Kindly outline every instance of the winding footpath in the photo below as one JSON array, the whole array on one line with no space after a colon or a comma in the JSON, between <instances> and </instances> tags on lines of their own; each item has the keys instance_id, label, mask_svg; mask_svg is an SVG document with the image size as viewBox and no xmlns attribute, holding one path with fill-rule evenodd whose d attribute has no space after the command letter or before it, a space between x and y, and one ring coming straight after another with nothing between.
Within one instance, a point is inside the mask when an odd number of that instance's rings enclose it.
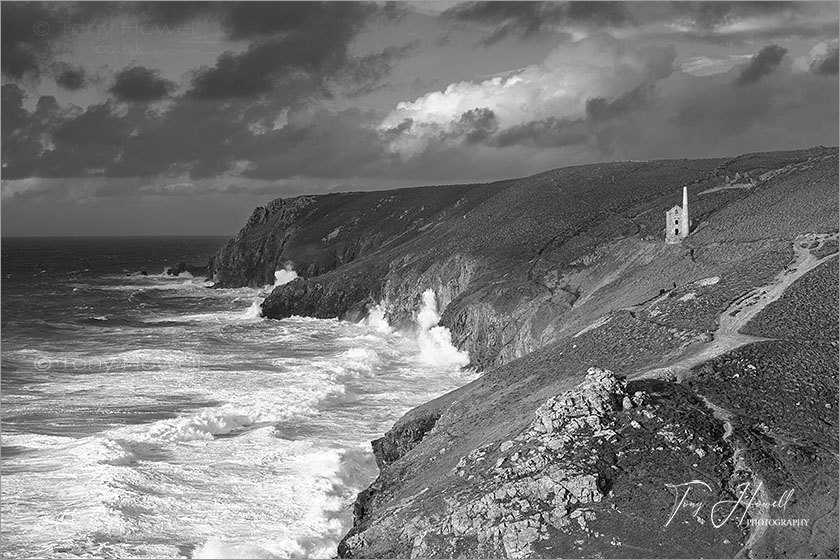
<instances>
[{"instance_id":1,"label":"winding footpath","mask_svg":"<svg viewBox=\"0 0 840 560\"><path fill-rule=\"evenodd\" d=\"M817 248L808 248L815 240L821 248L825 242L839 237L835 234L809 234L798 236L793 243L794 257L792 262L768 284L754 289L734 301L718 318L718 326L711 341L690 346L682 355L656 367L644 370L631 377L636 379L674 377L681 381L686 378L692 368L745 345L769 339L740 333L739 331L767 306L780 298L786 289L803 276L824 262L836 256L836 253L818 258L811 253Z\"/></svg>"},{"instance_id":2,"label":"winding footpath","mask_svg":"<svg viewBox=\"0 0 840 560\"><path fill-rule=\"evenodd\" d=\"M688 377L692 368L750 343L770 339L742 334L738 332L767 306L780 298L786 289L803 276L827 260L836 257L836 252L818 259L811 251L821 248L828 240L837 239L838 234L807 234L798 236L793 242L794 260L768 284L754 289L736 300L718 317L718 328L713 334L713 339L709 342L696 345L677 358L664 365L643 371L633 377L637 379L676 377L680 382ZM744 449L731 439L733 433L732 412L702 397L715 416L724 426L724 439L734 448L735 469L752 471L741 456ZM768 525L758 524L753 527L747 540L735 558L745 558L766 533ZM753 472L753 483L758 486L757 501L763 504L772 502L763 480ZM757 508L758 518L765 520L770 519L769 507L763 505ZM818 243L817 248L810 248L814 241Z\"/></svg>"}]
</instances>

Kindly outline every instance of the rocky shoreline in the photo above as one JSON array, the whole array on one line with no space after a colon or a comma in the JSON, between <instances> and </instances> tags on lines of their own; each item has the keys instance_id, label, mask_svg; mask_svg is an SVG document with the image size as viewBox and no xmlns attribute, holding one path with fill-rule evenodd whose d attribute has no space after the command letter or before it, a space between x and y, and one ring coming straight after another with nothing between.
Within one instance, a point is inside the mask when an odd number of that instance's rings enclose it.
<instances>
[{"instance_id":1,"label":"rocky shoreline","mask_svg":"<svg viewBox=\"0 0 840 560\"><path fill-rule=\"evenodd\" d=\"M837 263L837 149L819 148L709 160L613 163L561 169L523 179L484 185L463 185L279 199L256 211L243 229L208 264L216 286L271 285L276 270L294 268L300 278L276 287L261 305L265 317L301 315L359 320L377 305L396 329L412 325L424 291L431 289L454 342L484 374L474 382L410 412L372 446L381 474L356 500L354 526L338 548L342 557L655 557L761 555L776 556L837 555L837 483L828 476L836 471L837 403L837 359L823 340L801 344L803 334L836 323L836 299L820 300L813 285L837 286L816 263ZM736 498L745 484L760 485L769 497L793 487L799 491L791 510L815 525L782 535L733 523L716 526L705 512L672 511L677 485L697 478L709 487L694 497L708 506ZM779 371L764 363L764 354L789 365L794 376L826 393L818 405L802 404L792 413L822 424L808 428L804 420L792 431L778 422L779 395L764 393L763 402L733 399L744 377L758 384L778 384ZM692 194L692 234L681 245L664 245L660 220L685 184ZM768 518L779 512L741 508L738 519ZM768 342L740 332L757 333L798 343ZM719 188L737 173L744 188ZM732 370L732 357L745 353L753 358ZM726 346L723 333L742 346ZM817 302L811 313L794 311ZM802 261L802 250L819 256ZM825 499L804 496L817 489Z\"/></svg>"}]
</instances>

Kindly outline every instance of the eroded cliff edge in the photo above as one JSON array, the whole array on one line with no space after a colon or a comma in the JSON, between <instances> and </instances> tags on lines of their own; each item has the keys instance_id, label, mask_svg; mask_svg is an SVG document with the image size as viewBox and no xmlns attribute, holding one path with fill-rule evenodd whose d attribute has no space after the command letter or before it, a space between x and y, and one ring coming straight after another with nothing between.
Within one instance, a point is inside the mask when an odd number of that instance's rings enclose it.
<instances>
[{"instance_id":1,"label":"eroded cliff edge","mask_svg":"<svg viewBox=\"0 0 840 560\"><path fill-rule=\"evenodd\" d=\"M433 288L443 315L441 323L452 331L454 344L469 352L474 366L485 369L509 362L588 324L591 318L650 298L708 268L708 260L721 257L709 237L671 247L662 244L664 211L678 201L682 185L690 187L694 228L729 227L731 219L742 223L734 231L751 228L756 218L732 207L756 196L786 195L792 175L825 187L824 175L832 172L837 150L820 149L747 155L729 159L623 162L563 168L522 179L479 185L458 185L360 193L342 193L275 200L255 211L244 228L209 263L212 279L221 287L272 285L275 271L291 265L303 279L275 289L263 305L264 316L279 318L295 315L357 319L373 305L382 303L389 323L398 328L411 327L424 290ZM769 233L760 226L731 242L735 255L724 255L730 263L749 253L779 251L772 242L790 236L788 230ZM798 226L812 217L795 215L791 226ZM820 224L831 219L817 215ZM735 180L737 174L750 189Z\"/></svg>"},{"instance_id":2,"label":"eroded cliff edge","mask_svg":"<svg viewBox=\"0 0 840 560\"><path fill-rule=\"evenodd\" d=\"M424 289L434 288L455 341L486 373L475 382L411 411L374 445L381 476L357 499L355 525L338 549L344 557L487 556L538 557L837 556L837 343L814 334L836 323L836 271L837 149L815 149L716 160L609 164L560 170L521 180L486 185L338 195L275 202L285 210L263 211L212 262L215 280L222 285L265 284L289 260L305 279L275 289L262 308L267 315L361 316L369 305L382 302L393 325L409 324ZM710 523L708 507L737 497L740 485L759 481L766 497L778 498L793 487L795 497L785 513L812 523L784 532ZM675 203L682 184L690 184L693 234L681 245L667 246L661 240L663 211ZM702 478L711 489L695 496L707 509L697 516L680 510L678 520L666 526L677 494L666 486ZM559 420L548 431L536 429L548 410ZM251 277L229 275L236 262L247 263ZM750 306L771 296L777 297L755 318ZM755 508L747 518L768 519L779 513ZM784 327L805 298L808 312ZM830 285L830 290L805 289L802 282ZM743 332L730 317L748 317Z\"/></svg>"}]
</instances>

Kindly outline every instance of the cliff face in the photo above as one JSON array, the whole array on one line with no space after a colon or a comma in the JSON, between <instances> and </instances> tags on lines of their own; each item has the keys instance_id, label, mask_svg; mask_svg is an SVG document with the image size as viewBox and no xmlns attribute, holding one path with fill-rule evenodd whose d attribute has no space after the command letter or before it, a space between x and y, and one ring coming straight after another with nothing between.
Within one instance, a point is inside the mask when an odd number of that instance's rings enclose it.
<instances>
[{"instance_id":1,"label":"cliff face","mask_svg":"<svg viewBox=\"0 0 840 560\"><path fill-rule=\"evenodd\" d=\"M749 214L733 217L731 207L776 184L776 191L792 175L817 174L837 150L817 150L753 155L727 160L683 160L600 164L560 169L527 178L483 185L459 185L278 199L256 210L244 228L210 262L211 276L219 287L272 285L275 271L291 264L303 279L275 289L263 304L264 316L278 318L296 315L358 319L374 304L381 304L392 327L411 328L423 291L434 289L444 325L452 331L454 343L469 352L473 366L484 369L521 357L572 329L583 328L591 317L653 297L685 274L687 256L694 261L704 256L691 251L691 241L669 248L662 243L662 215L681 195L681 186L689 185L695 238L703 227L714 227L717 215L728 232L733 219L743 228L751 223ZM736 171L755 178L755 189L732 188L725 178ZM658 269L648 282L627 283L624 278L635 270L651 270ZM772 227L755 227L756 241Z\"/></svg>"},{"instance_id":2,"label":"cliff face","mask_svg":"<svg viewBox=\"0 0 840 560\"><path fill-rule=\"evenodd\" d=\"M701 556L816 557L837 556L837 373L836 328L831 343L822 332L837 321L837 152L823 158L786 165L769 181L722 205L695 222L696 232L677 250L631 238L610 241L579 259L573 272L549 279L548 286L567 285L576 296L553 338L525 356L488 371L478 380L407 414L384 439L395 440L375 482L358 499L356 522L338 549L342 557L692 557ZM433 427L415 431L400 445L406 429L417 417L437 418ZM729 522L712 511L752 497L760 506L735 506ZM771 523L788 518L807 520L808 525L781 529ZM663 287L647 300L639 286ZM722 192L697 196L696 208ZM784 510L771 503L794 494ZM692 507L677 506L686 489Z\"/></svg>"},{"instance_id":3,"label":"cliff face","mask_svg":"<svg viewBox=\"0 0 840 560\"><path fill-rule=\"evenodd\" d=\"M362 317L371 304L382 304L392 326L409 326L427 288L433 289L454 342L485 372L477 381L412 410L373 445L381 475L356 501L354 526L338 548L343 557L655 557L759 555L837 555L836 342L821 339L801 344L823 325L836 323L836 278L814 267L837 257L837 149L813 149L716 160L605 164L562 169L519 180L491 184L332 195L277 201L257 211L244 229L210 263L217 285L264 285L290 260L304 279L276 288L262 305L265 316ZM708 511L719 501L736 503L746 484L771 502L792 486L800 496L791 510L814 525L780 536L734 523L716 525ZM692 234L680 245L664 244L661 217L689 185ZM700 513L674 507L680 484L702 479L689 498L704 506ZM782 513L740 506L735 518L771 520ZM792 280L819 270L822 276L803 287ZM798 313L803 298L818 304ZM737 172L750 181L726 180ZM744 332L781 339L770 342Z\"/></svg>"},{"instance_id":4,"label":"cliff face","mask_svg":"<svg viewBox=\"0 0 840 560\"><path fill-rule=\"evenodd\" d=\"M395 469L388 469L365 497L368 506L357 510L357 524L338 549L343 557L511 557L594 557L608 549L623 557L639 547L652 553L648 539L658 528L637 518L650 494L660 494L660 488L639 488L635 485L646 478L643 468L654 468L657 462L666 463L675 481L692 476L691 470L722 473L728 483L705 497L721 500L731 495L732 449L720 440L723 432L699 399L679 387L660 382L628 382L611 372L592 367L581 384L543 402L520 433L478 446L451 465L445 457L449 469L443 494L436 494L437 487L425 487L409 498L388 499ZM702 546L715 533L711 526L689 532L700 541L697 555L733 556L745 537L736 528L723 528L720 547ZM673 527L665 540L677 540L684 527ZM678 547L665 547L660 552L678 551Z\"/></svg>"}]
</instances>

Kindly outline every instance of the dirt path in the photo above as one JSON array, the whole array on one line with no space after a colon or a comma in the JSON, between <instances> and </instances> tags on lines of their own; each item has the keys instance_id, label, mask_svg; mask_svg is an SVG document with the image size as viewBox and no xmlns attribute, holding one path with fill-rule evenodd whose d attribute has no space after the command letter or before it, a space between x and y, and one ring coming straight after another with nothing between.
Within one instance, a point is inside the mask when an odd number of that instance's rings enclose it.
<instances>
[{"instance_id":1,"label":"dirt path","mask_svg":"<svg viewBox=\"0 0 840 560\"><path fill-rule=\"evenodd\" d=\"M634 378L674 376L679 380L685 379L693 367L752 342L768 339L741 334L737 332L769 304L779 299L787 288L804 275L837 254L833 254L817 259L808 247L816 240L820 248L828 239L837 239L837 234L808 234L796 238L793 243L794 260L768 284L752 290L732 303L718 318L718 329L714 332L712 341L691 346L680 356L660 366L640 372ZM730 443L734 450L735 469L752 471L742 457L743 449L730 439L734 431L732 421L734 414L703 397L716 418L724 424L724 440ZM745 558L766 533L768 525L755 525L736 558ZM753 473L753 484L758 487L757 501L766 504L772 502L762 478ZM763 506L753 512L755 518L770 519L769 507Z\"/></svg>"},{"instance_id":2,"label":"dirt path","mask_svg":"<svg viewBox=\"0 0 840 560\"><path fill-rule=\"evenodd\" d=\"M674 376L679 380L685 379L690 371L694 367L747 344L768 339L742 334L737 332L742 328L769 304L779 299L787 288L804 275L835 255L828 255L820 259L816 258L808 247L814 240L821 246L829 239L836 239L838 234L808 234L797 237L793 243L794 260L768 284L754 289L734 301L718 318L718 328L713 334L713 339L709 342L691 345L679 356L655 367L644 370L633 376L633 378L646 378L668 376Z\"/></svg>"},{"instance_id":3,"label":"dirt path","mask_svg":"<svg viewBox=\"0 0 840 560\"><path fill-rule=\"evenodd\" d=\"M748 189L753 188L757 186L756 184L744 183L738 183L725 186L714 187L700 192L697 196L725 190L733 190Z\"/></svg>"}]
</instances>

